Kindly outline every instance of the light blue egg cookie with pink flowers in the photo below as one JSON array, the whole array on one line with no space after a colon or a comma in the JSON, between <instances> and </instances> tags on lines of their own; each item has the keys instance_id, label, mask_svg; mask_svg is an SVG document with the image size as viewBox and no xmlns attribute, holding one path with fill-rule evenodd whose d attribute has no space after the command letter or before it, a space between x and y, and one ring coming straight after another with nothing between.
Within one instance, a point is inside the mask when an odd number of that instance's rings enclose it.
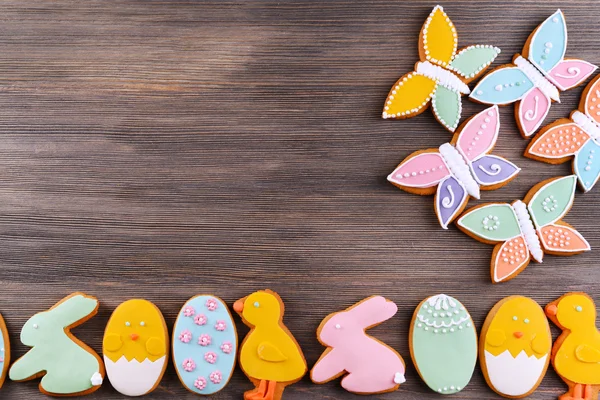
<instances>
[{"instance_id":1,"label":"light blue egg cookie with pink flowers","mask_svg":"<svg viewBox=\"0 0 600 400\"><path fill-rule=\"evenodd\" d=\"M229 381L235 367L238 344L236 327L228 308L226 304L216 296L208 295L198 295L187 301L182 308L176 320L173 330L172 351L174 365L180 380L187 389L195 393L203 395L211 395L223 389Z\"/></svg>"}]
</instances>

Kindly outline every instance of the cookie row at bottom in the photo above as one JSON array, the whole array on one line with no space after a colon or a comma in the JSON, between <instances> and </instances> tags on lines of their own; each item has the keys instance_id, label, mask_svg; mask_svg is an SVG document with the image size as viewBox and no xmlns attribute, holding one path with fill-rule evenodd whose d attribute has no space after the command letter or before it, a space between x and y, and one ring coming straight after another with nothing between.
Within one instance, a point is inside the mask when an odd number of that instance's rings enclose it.
<instances>
[{"instance_id":1,"label":"cookie row at bottom","mask_svg":"<svg viewBox=\"0 0 600 400\"><path fill-rule=\"evenodd\" d=\"M197 295L184 304L175 322L170 346L167 326L159 309L149 301L138 299L128 300L118 306L108 320L103 339L103 358L69 331L94 316L99 304L96 298L80 293L68 296L48 310L34 315L23 326L20 337L23 344L32 348L9 368L10 348L5 324L0 316L2 356L0 360L0 387L8 373L11 380L24 381L42 377L39 387L43 393L53 395L79 395L91 393L100 387L106 375L115 389L124 395L137 396L152 392L162 379L171 350L174 365L180 380L188 390L201 395L213 395L227 385L238 359L241 369L256 386L243 397L248 400L279 400L286 386L299 381L308 370L301 348L283 322L284 305L277 293L267 290L256 292L234 303L233 308L251 329L239 348L236 327L227 305L218 296ZM487 383L498 394L511 398L521 398L533 393L539 385L551 360L556 371L569 386L567 397L577 399L596 399L600 388L600 334L595 326L596 312L593 300L585 293L569 293L546 306L545 311L533 300L522 296L510 296L497 303L488 315L481 331L479 345L473 320L465 307L455 298L441 294L427 298L415 310L409 333L411 357L420 376L431 389L441 394L452 394L464 389L472 377L478 357ZM393 317L398 309L394 303L380 296L371 296L343 311L329 314L317 328L317 339L327 348L310 372L312 381L321 384L343 376L342 388L354 393L371 394L394 391L404 382L405 364L401 356L391 347L367 334L367 330ZM547 317L564 331L553 345Z\"/></svg>"}]
</instances>

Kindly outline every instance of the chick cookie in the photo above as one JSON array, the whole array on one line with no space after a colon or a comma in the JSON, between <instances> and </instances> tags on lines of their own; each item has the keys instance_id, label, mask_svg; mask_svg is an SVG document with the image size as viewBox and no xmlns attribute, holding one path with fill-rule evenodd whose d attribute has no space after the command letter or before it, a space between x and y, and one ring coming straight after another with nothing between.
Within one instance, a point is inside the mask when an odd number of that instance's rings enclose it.
<instances>
[{"instance_id":1,"label":"chick cookie","mask_svg":"<svg viewBox=\"0 0 600 400\"><path fill-rule=\"evenodd\" d=\"M103 351L107 374L111 384L120 393L129 396L140 396L151 392L158 386L167 366L168 352L168 333L166 324L160 310L151 302L141 299L132 299L122 303L114 310L107 324L103 340Z\"/></svg>"},{"instance_id":2,"label":"chick cookie","mask_svg":"<svg viewBox=\"0 0 600 400\"><path fill-rule=\"evenodd\" d=\"M29 319L22 328L20 338L23 344L32 348L12 365L9 371L9 378L14 381L25 381L42 377L39 386L40 391L46 395L59 396L72 396L88 394L97 390L103 382L104 374L104 366L101 359L94 350L79 340L71 333L70 329L82 324L88 320L96 314L99 304L97 299L80 292L76 292L66 297L46 311L36 314Z\"/></svg>"},{"instance_id":3,"label":"chick cookie","mask_svg":"<svg viewBox=\"0 0 600 400\"><path fill-rule=\"evenodd\" d=\"M241 345L240 356L240 365L244 373L254 384L256 388L243 394L245 400L280 400L285 386L292 384L300 380L307 373L307 364L301 349L299 345L291 333L283 323L284 305L278 294L269 290L255 292L250 295L235 302L234 309L241 317L244 323L251 328Z\"/></svg>"},{"instance_id":4,"label":"chick cookie","mask_svg":"<svg viewBox=\"0 0 600 400\"><path fill-rule=\"evenodd\" d=\"M523 398L534 392L541 382L546 372L550 359L551 335L548 322L541 307L532 299L521 296L509 296L496 304L487 316L482 329L479 350L480 363L486 380L491 389L502 396L509 398Z\"/></svg>"},{"instance_id":5,"label":"chick cookie","mask_svg":"<svg viewBox=\"0 0 600 400\"><path fill-rule=\"evenodd\" d=\"M183 385L191 392L202 395L211 395L220 391L227 385L232 375L236 362L238 344L236 327L228 308L226 304L216 296L208 295L198 295L188 300L181 309L174 326L172 343L173 349L173 362L178 376Z\"/></svg>"},{"instance_id":6,"label":"chick cookie","mask_svg":"<svg viewBox=\"0 0 600 400\"><path fill-rule=\"evenodd\" d=\"M568 293L546 306L545 310L548 317L563 331L554 344L552 351L552 364L557 373L569 387L569 391L558 398L562 400L597 400L600 389L600 333L596 327L596 307L591 297L584 293Z\"/></svg>"}]
</instances>

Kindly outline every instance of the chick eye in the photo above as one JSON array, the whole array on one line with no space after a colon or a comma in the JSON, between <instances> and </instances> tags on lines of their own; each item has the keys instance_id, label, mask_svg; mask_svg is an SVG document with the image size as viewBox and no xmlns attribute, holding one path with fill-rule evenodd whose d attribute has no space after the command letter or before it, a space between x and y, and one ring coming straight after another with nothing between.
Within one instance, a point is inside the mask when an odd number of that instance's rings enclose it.
<instances>
[{"instance_id":1,"label":"chick eye","mask_svg":"<svg viewBox=\"0 0 600 400\"><path fill-rule=\"evenodd\" d=\"M577 312L580 312L584 309L580 306L576 306L576 308L575 308Z\"/></svg>"},{"instance_id":2,"label":"chick eye","mask_svg":"<svg viewBox=\"0 0 600 400\"><path fill-rule=\"evenodd\" d=\"M125 321L125 326L129 327L130 325L131 327L131 324L128 320L126 323Z\"/></svg>"},{"instance_id":3,"label":"chick eye","mask_svg":"<svg viewBox=\"0 0 600 400\"><path fill-rule=\"evenodd\" d=\"M530 320L526 318L525 320L524 318L524 323L527 324L531 321Z\"/></svg>"},{"instance_id":4,"label":"chick eye","mask_svg":"<svg viewBox=\"0 0 600 400\"><path fill-rule=\"evenodd\" d=\"M514 316L512 317L513 321L517 321L518 319L518 317L516 316Z\"/></svg>"},{"instance_id":5,"label":"chick eye","mask_svg":"<svg viewBox=\"0 0 600 400\"><path fill-rule=\"evenodd\" d=\"M147 324L143 321L141 321L140 323L140 327L141 325L142 327L146 325Z\"/></svg>"},{"instance_id":6,"label":"chick eye","mask_svg":"<svg viewBox=\"0 0 600 400\"><path fill-rule=\"evenodd\" d=\"M258 302L256 302L252 305L256 308L259 308L260 307L260 303Z\"/></svg>"}]
</instances>

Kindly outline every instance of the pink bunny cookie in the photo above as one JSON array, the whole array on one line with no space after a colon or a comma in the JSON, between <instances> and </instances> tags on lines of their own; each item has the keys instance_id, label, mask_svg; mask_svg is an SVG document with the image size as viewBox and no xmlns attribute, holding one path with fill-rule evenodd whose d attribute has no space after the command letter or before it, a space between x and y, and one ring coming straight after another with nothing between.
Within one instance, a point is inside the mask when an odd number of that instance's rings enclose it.
<instances>
[{"instance_id":1,"label":"pink bunny cookie","mask_svg":"<svg viewBox=\"0 0 600 400\"><path fill-rule=\"evenodd\" d=\"M317 337L320 343L328 347L319 359L311 371L311 378L313 382L319 384L328 382L348 373L342 380L341 385L345 390L358 394L374 394L395 391L404 381L405 365L401 356L394 350L384 343L366 334L367 330L393 317L397 311L396 304L380 296L371 296L343 311L328 315L321 323L317 331Z\"/></svg>"}]
</instances>

